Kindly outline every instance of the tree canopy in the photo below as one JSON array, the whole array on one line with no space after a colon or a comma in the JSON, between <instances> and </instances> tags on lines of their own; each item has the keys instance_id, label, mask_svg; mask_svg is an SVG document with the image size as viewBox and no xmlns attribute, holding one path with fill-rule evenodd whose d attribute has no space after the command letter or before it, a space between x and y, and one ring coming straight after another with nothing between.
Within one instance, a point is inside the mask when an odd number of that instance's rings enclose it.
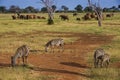
<instances>
[{"instance_id":1,"label":"tree canopy","mask_svg":"<svg viewBox=\"0 0 120 80\"><path fill-rule=\"evenodd\" d=\"M32 6L28 6L24 8L20 8L19 6L11 5L7 10L6 6L0 6L0 13L9 13L7 12L13 13L17 12L26 13L34 13L43 12L47 12L47 8L45 7L39 8L41 9L36 9L36 8ZM81 12L92 12L93 11L92 8L91 8L87 6L85 7L81 7L83 6L79 4L75 6L77 7L74 8L74 10L69 10L69 7L65 6L67 5L63 5L61 6L62 12L68 12L72 11L76 10L74 11ZM112 6L109 8L105 7L103 8L103 12L120 12L120 5L116 5L118 6ZM56 5L52 5L53 12L55 12L57 10L57 12L61 12L56 9L58 8L57 7Z\"/></svg>"}]
</instances>

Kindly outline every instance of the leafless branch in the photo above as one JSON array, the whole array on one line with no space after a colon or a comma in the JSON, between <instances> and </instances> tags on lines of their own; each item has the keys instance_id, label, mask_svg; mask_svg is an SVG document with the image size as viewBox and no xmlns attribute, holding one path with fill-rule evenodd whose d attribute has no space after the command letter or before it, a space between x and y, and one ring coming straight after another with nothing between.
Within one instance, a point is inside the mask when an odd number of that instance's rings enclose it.
<instances>
[{"instance_id":1,"label":"leafless branch","mask_svg":"<svg viewBox=\"0 0 120 80\"><path fill-rule=\"evenodd\" d=\"M100 7L99 0L98 2L98 6L96 6L96 5L91 3L91 0L88 0L89 6L92 7L92 8L97 15L98 21L98 25L101 26L102 24L102 11Z\"/></svg>"}]
</instances>

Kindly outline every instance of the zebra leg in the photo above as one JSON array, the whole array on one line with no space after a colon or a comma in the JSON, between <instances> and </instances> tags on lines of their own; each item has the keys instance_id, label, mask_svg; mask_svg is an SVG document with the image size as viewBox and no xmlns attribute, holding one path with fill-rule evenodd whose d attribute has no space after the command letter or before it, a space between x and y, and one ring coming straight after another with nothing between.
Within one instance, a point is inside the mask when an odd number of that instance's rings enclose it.
<instances>
[{"instance_id":1,"label":"zebra leg","mask_svg":"<svg viewBox=\"0 0 120 80\"><path fill-rule=\"evenodd\" d=\"M94 67L97 68L97 60L99 59L94 59Z\"/></svg>"},{"instance_id":2,"label":"zebra leg","mask_svg":"<svg viewBox=\"0 0 120 80\"><path fill-rule=\"evenodd\" d=\"M54 46L51 46L51 52L54 53Z\"/></svg>"},{"instance_id":3,"label":"zebra leg","mask_svg":"<svg viewBox=\"0 0 120 80\"><path fill-rule=\"evenodd\" d=\"M60 46L61 52L65 51L64 50L64 47L61 43Z\"/></svg>"},{"instance_id":4,"label":"zebra leg","mask_svg":"<svg viewBox=\"0 0 120 80\"><path fill-rule=\"evenodd\" d=\"M64 46L63 45L61 46L62 52L64 52Z\"/></svg>"},{"instance_id":5,"label":"zebra leg","mask_svg":"<svg viewBox=\"0 0 120 80\"><path fill-rule=\"evenodd\" d=\"M25 65L25 61L23 56L22 59L23 65Z\"/></svg>"},{"instance_id":6,"label":"zebra leg","mask_svg":"<svg viewBox=\"0 0 120 80\"><path fill-rule=\"evenodd\" d=\"M106 68L108 68L109 64L109 60L107 60L106 63Z\"/></svg>"},{"instance_id":7,"label":"zebra leg","mask_svg":"<svg viewBox=\"0 0 120 80\"><path fill-rule=\"evenodd\" d=\"M20 57L18 57L18 65L20 65Z\"/></svg>"},{"instance_id":8,"label":"zebra leg","mask_svg":"<svg viewBox=\"0 0 120 80\"><path fill-rule=\"evenodd\" d=\"M27 56L25 56L25 64L27 64L28 63Z\"/></svg>"},{"instance_id":9,"label":"zebra leg","mask_svg":"<svg viewBox=\"0 0 120 80\"><path fill-rule=\"evenodd\" d=\"M101 60L101 65L100 63L101 68L104 66L104 62L105 61Z\"/></svg>"},{"instance_id":10,"label":"zebra leg","mask_svg":"<svg viewBox=\"0 0 120 80\"><path fill-rule=\"evenodd\" d=\"M60 51L61 46L58 46L57 49L59 53Z\"/></svg>"},{"instance_id":11,"label":"zebra leg","mask_svg":"<svg viewBox=\"0 0 120 80\"><path fill-rule=\"evenodd\" d=\"M96 69L96 61L94 59L94 66Z\"/></svg>"},{"instance_id":12,"label":"zebra leg","mask_svg":"<svg viewBox=\"0 0 120 80\"><path fill-rule=\"evenodd\" d=\"M50 46L50 53L52 53L52 46Z\"/></svg>"},{"instance_id":13,"label":"zebra leg","mask_svg":"<svg viewBox=\"0 0 120 80\"><path fill-rule=\"evenodd\" d=\"M99 66L99 59L97 59L96 64L96 68L100 67Z\"/></svg>"}]
</instances>

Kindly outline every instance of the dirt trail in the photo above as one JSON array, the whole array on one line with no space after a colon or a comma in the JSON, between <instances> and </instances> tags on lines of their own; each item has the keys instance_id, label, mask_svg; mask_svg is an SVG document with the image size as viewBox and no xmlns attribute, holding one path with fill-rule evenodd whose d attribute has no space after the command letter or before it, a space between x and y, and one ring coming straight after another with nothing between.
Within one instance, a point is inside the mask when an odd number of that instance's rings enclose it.
<instances>
[{"instance_id":1,"label":"dirt trail","mask_svg":"<svg viewBox=\"0 0 120 80\"><path fill-rule=\"evenodd\" d=\"M32 54L32 51L29 57L29 63L33 65L35 66L31 68L32 70L32 74L35 75L49 75L56 76L58 77L54 79L57 80L84 80L90 77L86 74L86 70L90 68L91 66L88 65L86 61L87 53L89 52L93 52L95 48L100 47L101 45L109 43L113 37L114 36L103 36L91 34L81 33L70 33L70 35L65 35L61 37L77 37L78 39L78 40L72 43L66 44L65 46L65 50L64 52L60 52L56 51L53 53L49 53L49 52L45 54L35 54L37 53L41 53L42 52L38 51L35 53L33 52ZM6 59L10 58L10 55L5 54L1 54L0 59L0 67L9 66L10 61ZM57 32L56 34L58 34Z\"/></svg>"}]
</instances>

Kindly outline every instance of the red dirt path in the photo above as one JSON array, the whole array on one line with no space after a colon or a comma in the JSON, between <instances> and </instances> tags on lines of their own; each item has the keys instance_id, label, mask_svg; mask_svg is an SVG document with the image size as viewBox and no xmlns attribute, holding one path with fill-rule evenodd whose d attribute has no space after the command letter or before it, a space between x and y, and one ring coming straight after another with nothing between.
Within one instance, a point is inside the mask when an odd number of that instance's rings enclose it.
<instances>
[{"instance_id":1,"label":"red dirt path","mask_svg":"<svg viewBox=\"0 0 120 80\"><path fill-rule=\"evenodd\" d=\"M34 74L45 75L49 75L56 76L58 77L52 80L84 80L89 78L89 76L90 75L86 74L86 70L90 68L92 66L89 66L86 59L87 55L88 52L92 52L97 48L104 44L106 44L110 42L113 37L114 36L98 35L82 33L70 33L70 35L62 35L62 37L75 37L79 39L73 43L65 44L65 51L63 52L59 52L55 51L54 53L49 53L39 54L37 53L42 53L41 51L33 52L32 51L29 57L29 64L31 64L35 66L31 68L32 70L31 74L36 75ZM12 55L5 54L1 54L0 59L0 67L5 67L9 66L10 62L8 59ZM58 34L57 32L56 34Z\"/></svg>"}]
</instances>

